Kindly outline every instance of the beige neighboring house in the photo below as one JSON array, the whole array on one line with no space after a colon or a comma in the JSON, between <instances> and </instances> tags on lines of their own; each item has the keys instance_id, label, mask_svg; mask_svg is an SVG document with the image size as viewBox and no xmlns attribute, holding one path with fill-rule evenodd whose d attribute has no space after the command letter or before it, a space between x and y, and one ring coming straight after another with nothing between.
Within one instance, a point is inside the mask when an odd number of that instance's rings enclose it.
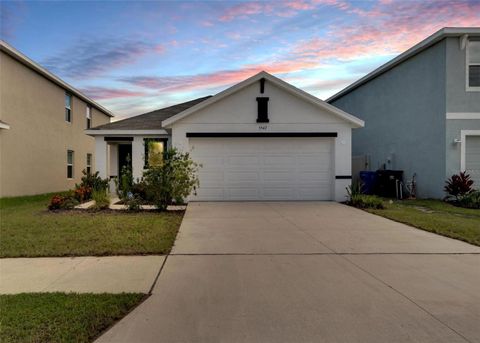
<instances>
[{"instance_id":1,"label":"beige neighboring house","mask_svg":"<svg viewBox=\"0 0 480 343\"><path fill-rule=\"evenodd\" d=\"M68 190L80 181L83 169L94 168L95 139L85 134L86 129L111 122L112 113L4 42L0 42L0 197L27 195Z\"/></svg>"}]
</instances>

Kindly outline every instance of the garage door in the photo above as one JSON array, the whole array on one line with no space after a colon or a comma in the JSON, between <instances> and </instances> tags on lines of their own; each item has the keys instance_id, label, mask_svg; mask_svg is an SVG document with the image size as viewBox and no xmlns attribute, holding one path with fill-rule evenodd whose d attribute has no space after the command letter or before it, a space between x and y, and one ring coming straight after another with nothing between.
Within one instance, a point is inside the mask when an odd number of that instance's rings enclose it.
<instances>
[{"instance_id":1,"label":"garage door","mask_svg":"<svg viewBox=\"0 0 480 343\"><path fill-rule=\"evenodd\" d=\"M190 146L192 150L192 158L203 165L199 172L200 188L194 200L331 200L333 191L333 138L281 138L263 137L261 138L190 138Z\"/></svg>"},{"instance_id":2,"label":"garage door","mask_svg":"<svg viewBox=\"0 0 480 343\"><path fill-rule=\"evenodd\" d=\"M474 188L480 189L480 136L466 136L466 146L465 153L466 151L465 160L465 168L467 172L471 177L474 182Z\"/></svg>"}]
</instances>

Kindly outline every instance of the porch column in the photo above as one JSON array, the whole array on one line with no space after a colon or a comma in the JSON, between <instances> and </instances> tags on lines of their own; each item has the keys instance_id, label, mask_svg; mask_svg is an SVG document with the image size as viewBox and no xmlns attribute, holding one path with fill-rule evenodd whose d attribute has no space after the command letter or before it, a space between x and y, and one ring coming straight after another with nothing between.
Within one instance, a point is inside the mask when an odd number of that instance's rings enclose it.
<instances>
[{"instance_id":1,"label":"porch column","mask_svg":"<svg viewBox=\"0 0 480 343\"><path fill-rule=\"evenodd\" d=\"M133 141L132 144L132 172L134 180L135 181L143 176L144 162L144 142L143 137L141 137L135 136Z\"/></svg>"},{"instance_id":2,"label":"porch column","mask_svg":"<svg viewBox=\"0 0 480 343\"><path fill-rule=\"evenodd\" d=\"M95 136L95 170L99 172L99 176L103 179L108 178L108 145L103 136Z\"/></svg>"}]
</instances>

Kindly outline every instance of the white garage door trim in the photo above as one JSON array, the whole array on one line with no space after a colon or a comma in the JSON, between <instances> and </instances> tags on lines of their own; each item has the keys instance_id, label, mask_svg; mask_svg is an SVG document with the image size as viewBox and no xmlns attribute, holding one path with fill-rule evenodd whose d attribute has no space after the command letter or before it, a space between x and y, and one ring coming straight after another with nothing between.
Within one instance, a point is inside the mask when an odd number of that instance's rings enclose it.
<instances>
[{"instance_id":1,"label":"white garage door trim","mask_svg":"<svg viewBox=\"0 0 480 343\"><path fill-rule=\"evenodd\" d=\"M466 137L469 136L480 136L480 130L462 130L460 131L461 135L461 144L460 150L461 148L460 168L461 171L465 171L466 167Z\"/></svg>"},{"instance_id":2,"label":"white garage door trim","mask_svg":"<svg viewBox=\"0 0 480 343\"><path fill-rule=\"evenodd\" d=\"M311 132L304 136L296 137L287 136L283 133L260 134L256 133L246 134L238 133L237 135L217 133L212 137L208 133L188 134L192 158L205 166L199 171L200 183L199 195L190 199L200 201L234 201L315 200L334 200L335 177L334 172L334 134L330 133L327 137L323 136L312 136Z\"/></svg>"},{"instance_id":3,"label":"white garage door trim","mask_svg":"<svg viewBox=\"0 0 480 343\"><path fill-rule=\"evenodd\" d=\"M474 182L473 188L479 189L480 183L480 134L469 135L465 135L465 160L465 165L463 171L466 171Z\"/></svg>"}]
</instances>

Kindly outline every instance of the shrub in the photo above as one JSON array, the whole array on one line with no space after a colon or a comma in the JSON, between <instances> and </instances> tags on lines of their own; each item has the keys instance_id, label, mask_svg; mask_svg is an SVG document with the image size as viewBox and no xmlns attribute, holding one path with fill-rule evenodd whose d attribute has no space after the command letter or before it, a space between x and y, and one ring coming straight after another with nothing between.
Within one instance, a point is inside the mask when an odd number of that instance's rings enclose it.
<instances>
[{"instance_id":1,"label":"shrub","mask_svg":"<svg viewBox=\"0 0 480 343\"><path fill-rule=\"evenodd\" d=\"M109 183L108 179L103 179L99 176L99 172L98 171L92 174L93 173L87 173L85 169L82 172L83 175L81 179L81 183L75 186L76 190L82 187L88 188L92 191L95 190L99 191L101 190L105 190L105 192L108 188L108 183Z\"/></svg>"},{"instance_id":2,"label":"shrub","mask_svg":"<svg viewBox=\"0 0 480 343\"><path fill-rule=\"evenodd\" d=\"M70 192L64 195L62 194L57 194L52 197L48 206L49 211L50 210L67 209L73 209L79 203L75 198L73 192Z\"/></svg>"},{"instance_id":3,"label":"shrub","mask_svg":"<svg viewBox=\"0 0 480 343\"><path fill-rule=\"evenodd\" d=\"M64 196L60 195L57 194L52 197L48 206L48 209L51 210L56 210L61 208L63 204L65 199Z\"/></svg>"},{"instance_id":4,"label":"shrub","mask_svg":"<svg viewBox=\"0 0 480 343\"><path fill-rule=\"evenodd\" d=\"M78 186L74 191L74 195L76 200L80 202L83 202L90 199L91 198L92 188L91 188L87 186Z\"/></svg>"},{"instance_id":5,"label":"shrub","mask_svg":"<svg viewBox=\"0 0 480 343\"><path fill-rule=\"evenodd\" d=\"M346 188L347 192L347 197L351 202L352 197L362 194L363 184L361 181L353 181L351 185L350 185Z\"/></svg>"},{"instance_id":6,"label":"shrub","mask_svg":"<svg viewBox=\"0 0 480 343\"><path fill-rule=\"evenodd\" d=\"M126 160L127 164L122 167L119 179L115 181L116 185L116 191L119 198L125 201L132 192L132 188L134 183L133 177L132 168L130 164L130 160L131 160L129 155L127 155Z\"/></svg>"},{"instance_id":7,"label":"shrub","mask_svg":"<svg viewBox=\"0 0 480 343\"><path fill-rule=\"evenodd\" d=\"M153 165L149 165L148 169L144 172L144 181L147 189L151 194L154 205L160 210L165 210L170 203L183 203L186 197L196 190L199 185L199 181L196 174L200 166L191 159L189 153L183 153L174 148L170 148L164 153L161 160L163 162Z\"/></svg>"},{"instance_id":8,"label":"shrub","mask_svg":"<svg viewBox=\"0 0 480 343\"><path fill-rule=\"evenodd\" d=\"M366 195L362 193L363 187L363 183L360 181L354 181L351 185L347 187L347 196L348 200L347 203L352 206L359 208L366 208L383 209L384 207L382 199L374 195Z\"/></svg>"},{"instance_id":9,"label":"shrub","mask_svg":"<svg viewBox=\"0 0 480 343\"><path fill-rule=\"evenodd\" d=\"M472 191L473 180L471 180L469 175L464 172L460 172L459 174L454 174L447 180L444 189L444 191L449 195L445 198L448 199L454 197L458 201L462 197Z\"/></svg>"},{"instance_id":10,"label":"shrub","mask_svg":"<svg viewBox=\"0 0 480 343\"><path fill-rule=\"evenodd\" d=\"M127 210L130 211L139 211L141 210L141 206L143 201L142 198L137 195L133 195L124 200L124 204L127 206Z\"/></svg>"},{"instance_id":11,"label":"shrub","mask_svg":"<svg viewBox=\"0 0 480 343\"><path fill-rule=\"evenodd\" d=\"M480 190L476 190L469 193L460 198L461 199L457 202L459 206L467 208L480 209Z\"/></svg>"},{"instance_id":12,"label":"shrub","mask_svg":"<svg viewBox=\"0 0 480 343\"><path fill-rule=\"evenodd\" d=\"M110 200L107 194L106 190L94 190L92 193L92 198L95 202L95 204L93 207L94 210L101 210L106 209L108 208L110 204Z\"/></svg>"}]
</instances>

